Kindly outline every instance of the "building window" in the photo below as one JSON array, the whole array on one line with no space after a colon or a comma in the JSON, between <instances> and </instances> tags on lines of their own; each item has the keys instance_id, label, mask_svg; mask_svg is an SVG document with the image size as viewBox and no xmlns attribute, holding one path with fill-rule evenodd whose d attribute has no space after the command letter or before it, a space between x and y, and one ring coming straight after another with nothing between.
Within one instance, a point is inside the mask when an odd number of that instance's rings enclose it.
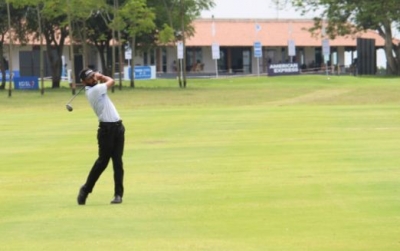
<instances>
[{"instance_id":1,"label":"building window","mask_svg":"<svg viewBox=\"0 0 400 251\"><path fill-rule=\"evenodd\" d=\"M148 65L148 54L149 53L145 52L143 54L143 65Z\"/></svg>"},{"instance_id":2,"label":"building window","mask_svg":"<svg viewBox=\"0 0 400 251\"><path fill-rule=\"evenodd\" d=\"M167 54L166 49L167 48L163 47L161 52L162 56L162 70L165 74L167 71Z\"/></svg>"},{"instance_id":3,"label":"building window","mask_svg":"<svg viewBox=\"0 0 400 251\"><path fill-rule=\"evenodd\" d=\"M153 50L150 50L150 65L155 65L155 50L151 49Z\"/></svg>"},{"instance_id":4,"label":"building window","mask_svg":"<svg viewBox=\"0 0 400 251\"><path fill-rule=\"evenodd\" d=\"M196 71L197 67L197 65L202 64L203 64L203 60L202 51L201 47L186 47L186 70L189 71Z\"/></svg>"}]
</instances>

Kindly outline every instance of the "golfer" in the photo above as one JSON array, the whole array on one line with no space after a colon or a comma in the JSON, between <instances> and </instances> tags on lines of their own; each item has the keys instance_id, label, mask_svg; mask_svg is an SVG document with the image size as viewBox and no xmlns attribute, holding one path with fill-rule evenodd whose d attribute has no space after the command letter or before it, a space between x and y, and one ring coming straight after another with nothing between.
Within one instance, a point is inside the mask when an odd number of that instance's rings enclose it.
<instances>
[{"instance_id":1,"label":"golfer","mask_svg":"<svg viewBox=\"0 0 400 251\"><path fill-rule=\"evenodd\" d=\"M123 182L124 171L122 158L124 147L124 138L125 130L120 117L114 105L107 94L107 90L111 88L114 84L114 79L87 68L81 71L79 76L85 86L85 92L88 100L99 120L99 125L97 133L98 147L98 157L89 173L85 184L80 189L77 199L78 205L85 205L88 194L91 193L97 181L102 173L106 168L111 157L113 163L114 179L114 198L110 204L117 204L122 203L122 199L124 191Z\"/></svg>"}]
</instances>

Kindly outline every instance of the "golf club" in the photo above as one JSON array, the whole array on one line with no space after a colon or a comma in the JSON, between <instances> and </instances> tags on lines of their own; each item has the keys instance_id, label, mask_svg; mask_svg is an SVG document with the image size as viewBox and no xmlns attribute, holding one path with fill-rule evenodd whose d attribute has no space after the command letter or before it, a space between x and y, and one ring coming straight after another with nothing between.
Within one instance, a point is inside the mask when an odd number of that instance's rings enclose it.
<instances>
[{"instance_id":1,"label":"golf club","mask_svg":"<svg viewBox=\"0 0 400 251\"><path fill-rule=\"evenodd\" d=\"M66 109L70 112L73 111L73 108L70 103L71 103L76 96L86 87L84 86L81 88L80 88L78 92L68 101L66 105Z\"/></svg>"}]
</instances>

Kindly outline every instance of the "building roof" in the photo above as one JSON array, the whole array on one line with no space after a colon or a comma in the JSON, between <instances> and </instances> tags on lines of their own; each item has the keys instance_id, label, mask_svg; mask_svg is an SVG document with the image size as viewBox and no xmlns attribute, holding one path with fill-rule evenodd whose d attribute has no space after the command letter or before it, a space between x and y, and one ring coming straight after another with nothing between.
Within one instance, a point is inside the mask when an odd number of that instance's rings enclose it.
<instances>
[{"instance_id":1,"label":"building roof","mask_svg":"<svg viewBox=\"0 0 400 251\"><path fill-rule=\"evenodd\" d=\"M313 37L307 29L313 27L313 20L295 20L267 19L263 20L239 19L196 19L193 24L195 29L195 35L186 40L186 46L210 46L213 42L217 42L221 46L253 46L255 41L260 41L263 46L275 47L276 46L287 46L289 39L294 40L296 46L321 46L322 42L322 37ZM330 46L357 46L356 37L375 39L375 47L384 47L384 39L376 32L371 30L366 32L355 35L345 37L341 36L329 41Z\"/></svg>"}]
</instances>

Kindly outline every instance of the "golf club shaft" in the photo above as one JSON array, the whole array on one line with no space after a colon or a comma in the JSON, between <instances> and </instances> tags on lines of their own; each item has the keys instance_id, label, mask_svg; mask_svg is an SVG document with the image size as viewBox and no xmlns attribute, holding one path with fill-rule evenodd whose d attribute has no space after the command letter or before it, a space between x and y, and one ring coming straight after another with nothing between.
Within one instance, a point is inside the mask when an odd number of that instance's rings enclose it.
<instances>
[{"instance_id":1,"label":"golf club shaft","mask_svg":"<svg viewBox=\"0 0 400 251\"><path fill-rule=\"evenodd\" d=\"M83 87L79 89L79 91L66 103L69 104L73 101L73 100L85 87L85 85L83 85Z\"/></svg>"}]
</instances>

